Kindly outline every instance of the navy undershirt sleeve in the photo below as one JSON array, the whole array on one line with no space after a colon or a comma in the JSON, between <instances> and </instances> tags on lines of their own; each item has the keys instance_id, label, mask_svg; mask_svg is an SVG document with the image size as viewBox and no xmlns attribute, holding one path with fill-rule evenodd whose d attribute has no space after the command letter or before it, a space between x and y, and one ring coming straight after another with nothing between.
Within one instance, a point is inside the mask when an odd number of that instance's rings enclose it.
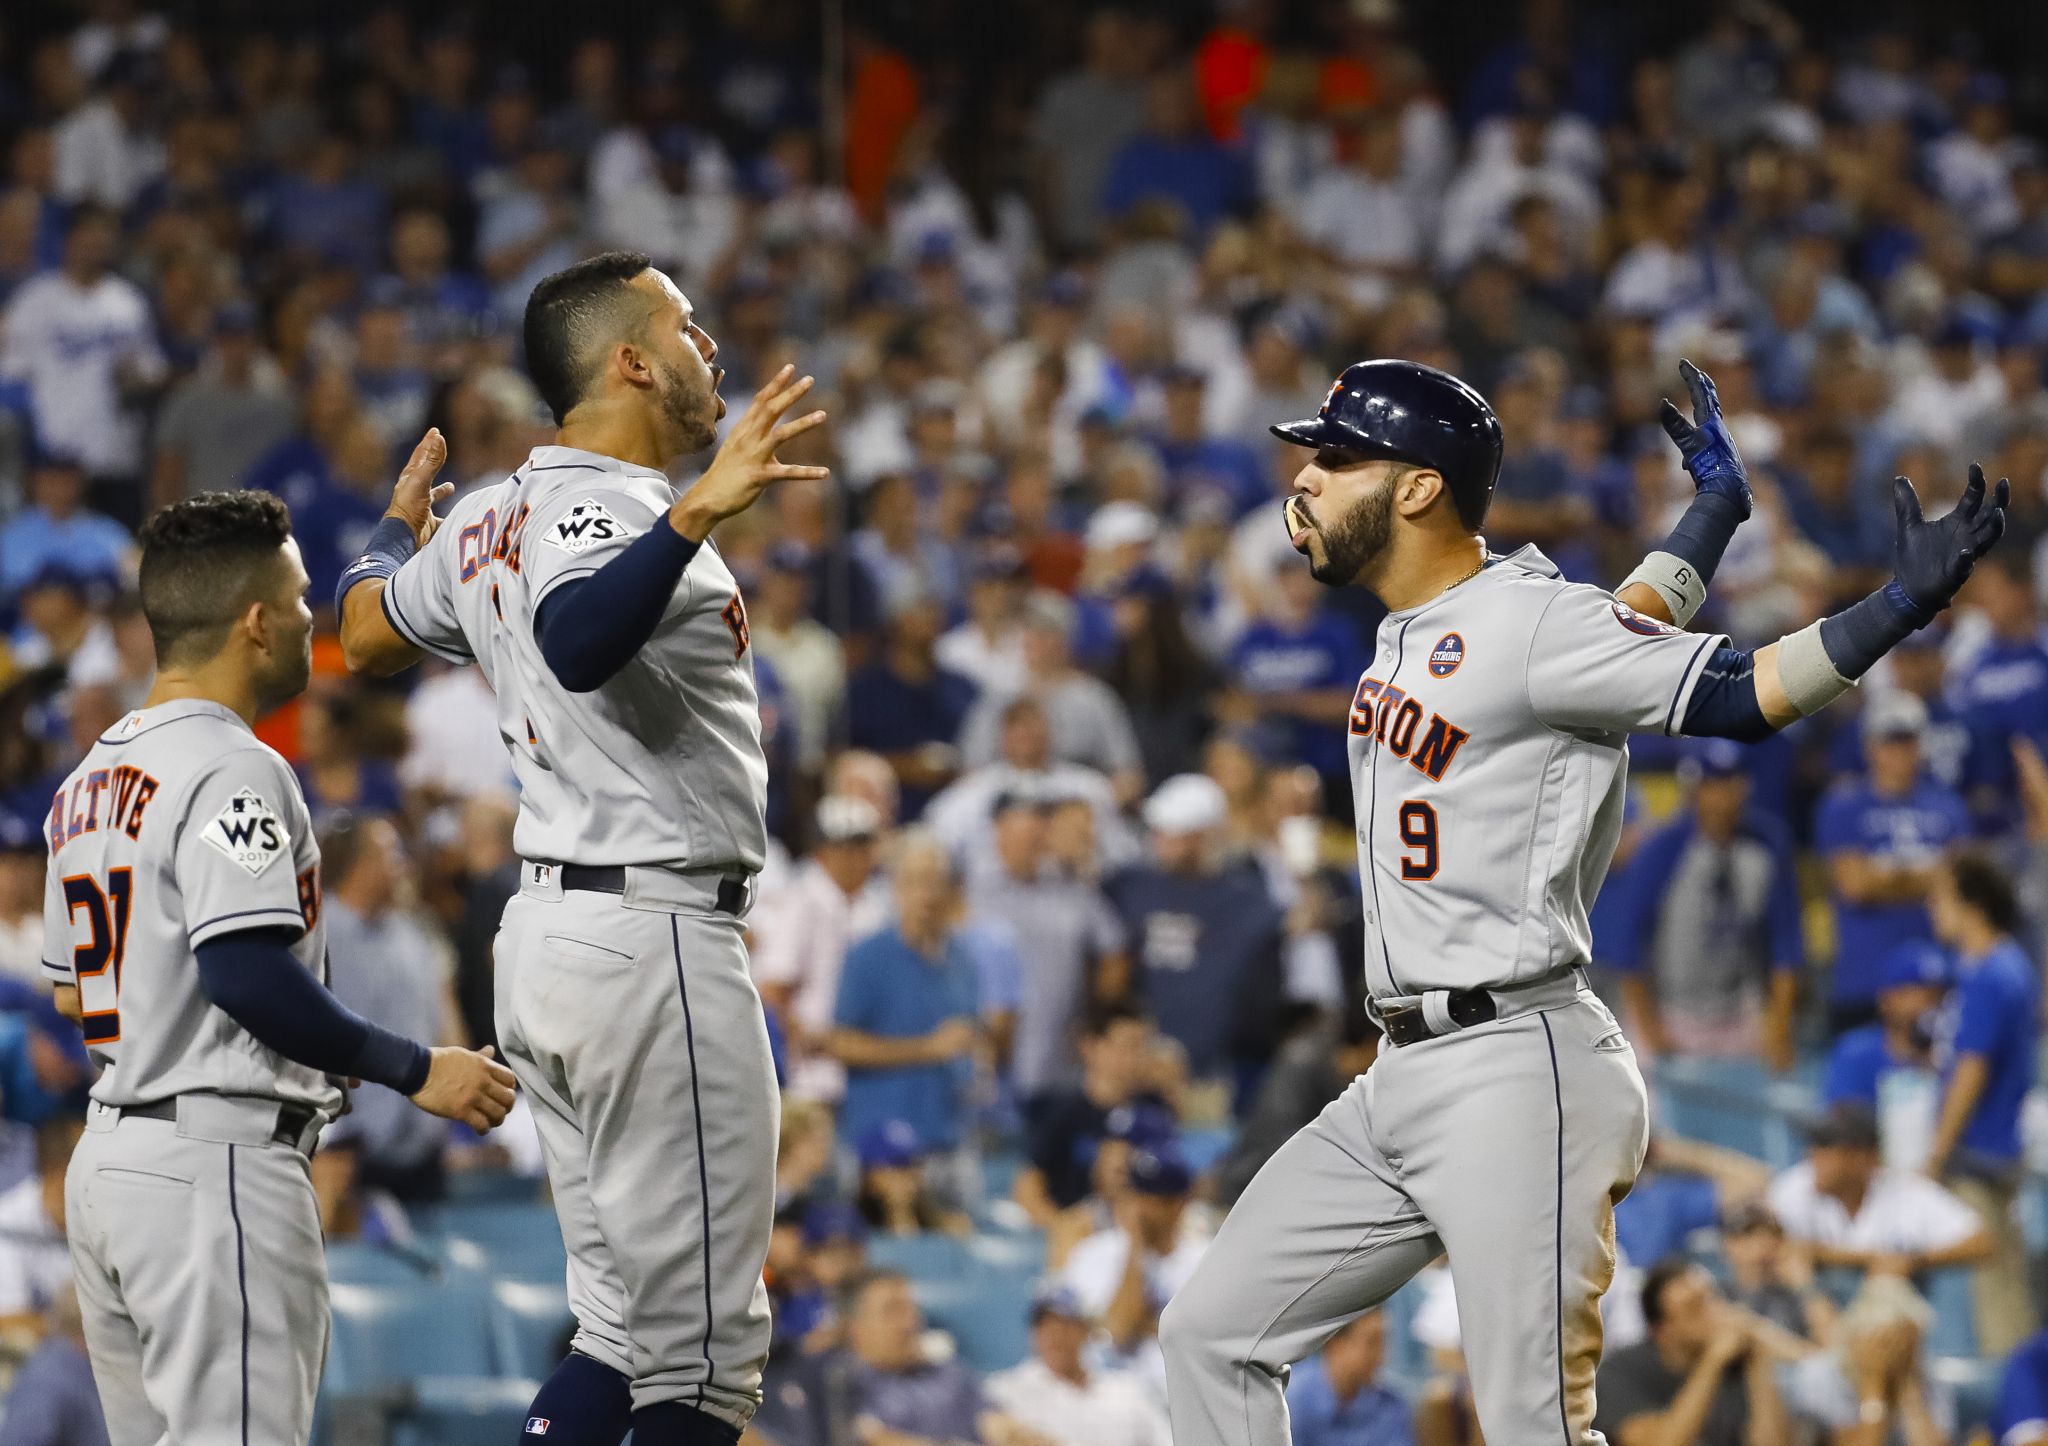
<instances>
[{"instance_id":1,"label":"navy undershirt sleeve","mask_svg":"<svg viewBox=\"0 0 2048 1446\"><path fill-rule=\"evenodd\" d=\"M1729 542L1748 514L1741 501L1721 493L1702 491L1697 494L1663 544L1663 550L1692 564L1703 582L1711 582Z\"/></svg>"},{"instance_id":2,"label":"navy undershirt sleeve","mask_svg":"<svg viewBox=\"0 0 2048 1446\"><path fill-rule=\"evenodd\" d=\"M683 537L664 518L589 576L559 585L542 603L535 616L535 636L544 660L566 691L590 693L614 676L654 636L685 569L702 544Z\"/></svg>"},{"instance_id":3,"label":"navy undershirt sleeve","mask_svg":"<svg viewBox=\"0 0 2048 1446\"><path fill-rule=\"evenodd\" d=\"M369 1080L410 1096L424 1086L432 1060L427 1047L377 1026L344 1007L289 951L294 936L284 929L270 928L231 933L207 941L196 948L201 984L206 997L263 1045L294 1062L326 1073Z\"/></svg>"},{"instance_id":4,"label":"navy undershirt sleeve","mask_svg":"<svg viewBox=\"0 0 2048 1446\"><path fill-rule=\"evenodd\" d=\"M1689 736L1726 738L1742 742L1757 742L1775 731L1766 720L1756 694L1753 653L1723 646L1714 650L1691 693L1680 732Z\"/></svg>"}]
</instances>

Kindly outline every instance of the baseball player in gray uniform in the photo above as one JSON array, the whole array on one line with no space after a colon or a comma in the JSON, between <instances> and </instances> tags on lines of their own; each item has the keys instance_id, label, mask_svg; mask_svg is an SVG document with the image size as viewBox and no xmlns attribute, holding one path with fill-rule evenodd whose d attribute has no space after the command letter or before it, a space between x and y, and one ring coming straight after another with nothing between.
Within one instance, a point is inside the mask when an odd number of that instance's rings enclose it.
<instances>
[{"instance_id":1,"label":"baseball player in gray uniform","mask_svg":"<svg viewBox=\"0 0 2048 1446\"><path fill-rule=\"evenodd\" d=\"M778 1102L761 1004L750 979L741 926L765 855L765 769L745 605L708 532L782 477L823 477L826 469L778 463L774 449L823 422L822 412L780 421L812 383L786 368L760 392L702 476L679 494L663 467L711 444L722 412L715 343L695 322L690 302L646 257L610 252L543 280L528 303L526 358L560 431L509 478L463 497L437 525L429 508L441 439L430 432L404 473L372 548L344 577L338 603L350 667L389 673L427 654L480 666L496 691L499 725L522 789L514 841L525 865L496 942L496 1015L500 1039L534 1110L569 1258L569 1294L578 1324L572 1352L533 1403L526 1433L556 1443L617 1442L630 1423L637 1446L733 1440L755 1410L770 1331L763 1272L772 1221Z\"/></svg>"},{"instance_id":2,"label":"baseball player in gray uniform","mask_svg":"<svg viewBox=\"0 0 2048 1446\"><path fill-rule=\"evenodd\" d=\"M1688 514L1617 595L1564 580L1534 548L1493 557L1479 535L1501 458L1500 426L1482 397L1457 379L1412 363L1381 360L1347 368L1317 416L1273 429L1314 452L1284 508L1289 534L1321 582L1370 587L1389 608L1349 719L1371 1005L1392 1047L1258 1174L1161 1325L1176 1446L1278 1446L1287 1441L1286 1372L1348 1320L1382 1301L1440 1252L1448 1253L1481 1430L1493 1443L1594 1442L1594 1376L1602 1345L1598 1303L1614 1272L1613 1207L1636 1179L1648 1135L1645 1093L1628 1040L1587 986L1588 914L1618 835L1631 731L1758 739L1838 697L1888 649L1943 608L2003 528L2004 482L1987 504L1979 470L1948 517L1924 522L1911 484L1896 482L1897 578L1852 608L1752 653L1654 620L1625 597L1686 622L1750 501L1745 475L1708 379L1687 366L1693 422L1666 403L1664 420L1700 490Z\"/></svg>"},{"instance_id":3,"label":"baseball player in gray uniform","mask_svg":"<svg viewBox=\"0 0 2048 1446\"><path fill-rule=\"evenodd\" d=\"M306 1157L342 1102L339 1078L371 1079L410 1095L420 1107L484 1131L502 1120L513 1099L513 1076L486 1053L428 1048L362 1021L327 993L318 856L308 812L292 769L250 731L253 719L301 691L308 680L312 616L303 599L308 580L281 501L265 492L201 494L157 513L141 532L140 599L155 642L159 674L145 703L102 736L57 792L50 812L44 967L101 1069L65 1185L69 1246L93 1369L113 1445L306 1442L329 1331L322 1236Z\"/></svg>"}]
</instances>

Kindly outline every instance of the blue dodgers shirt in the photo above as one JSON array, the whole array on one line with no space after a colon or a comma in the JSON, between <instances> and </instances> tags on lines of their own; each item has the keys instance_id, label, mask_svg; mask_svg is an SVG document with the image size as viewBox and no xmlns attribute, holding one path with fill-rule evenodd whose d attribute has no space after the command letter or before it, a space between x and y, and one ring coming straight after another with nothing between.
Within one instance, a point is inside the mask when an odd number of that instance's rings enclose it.
<instances>
[{"instance_id":1,"label":"blue dodgers shirt","mask_svg":"<svg viewBox=\"0 0 2048 1446\"><path fill-rule=\"evenodd\" d=\"M854 946L847 955L837 997L835 1024L884 1038L905 1039L928 1035L952 1018L976 1018L978 994L975 963L958 937L949 939L937 960L917 952L893 925ZM967 1093L972 1076L972 1060L964 1057L941 1062L874 1069L849 1069L840 1123L840 1138L856 1140L894 1119L908 1122L928 1148L950 1149L961 1141L967 1114Z\"/></svg>"},{"instance_id":2,"label":"blue dodgers shirt","mask_svg":"<svg viewBox=\"0 0 2048 1446\"><path fill-rule=\"evenodd\" d=\"M1993 638L1960 671L1952 685L1958 712L1968 731L1969 748L1965 771L1965 788L1995 790L2009 797L2016 780L2009 744L2015 736L2027 736L2039 744L2048 740L2048 650L2032 640L2017 642Z\"/></svg>"},{"instance_id":3,"label":"blue dodgers shirt","mask_svg":"<svg viewBox=\"0 0 2048 1446\"><path fill-rule=\"evenodd\" d=\"M2048 1330L2032 1335L2018 1346L2006 1363L1997 1404L1992 1416L1991 1427L1994 1440L2000 1444L2012 1439L2031 1440L2038 1434L2048 1433ZM2030 1428L2030 1434L2018 1433L2022 1426Z\"/></svg>"},{"instance_id":4,"label":"blue dodgers shirt","mask_svg":"<svg viewBox=\"0 0 2048 1446\"><path fill-rule=\"evenodd\" d=\"M1884 796L1860 779L1837 784L1822 800L1815 826L1815 847L1824 854L1861 853L1883 862L1930 863L1968 836L1968 816L1959 795L1924 777L1906 795ZM1835 1004L1866 1004L1875 999L1877 972L1885 955L1902 942L1933 937L1927 910L1922 903L1855 904L1836 898L1837 948L1829 994Z\"/></svg>"},{"instance_id":5,"label":"blue dodgers shirt","mask_svg":"<svg viewBox=\"0 0 2048 1446\"><path fill-rule=\"evenodd\" d=\"M2025 1097L2036 1076L2041 1006L2040 983L2033 964L2014 941L2005 938L1977 960L1963 960L1957 984L1942 1012L1936 1051L1945 1090L1960 1054L1982 1055L1988 1066L1986 1087L1959 1140L1956 1163L1967 1168L1973 1160L1995 1169L2014 1163L2021 1157L2020 1119Z\"/></svg>"},{"instance_id":6,"label":"blue dodgers shirt","mask_svg":"<svg viewBox=\"0 0 2048 1446\"><path fill-rule=\"evenodd\" d=\"M1263 619L1246 629L1231 652L1232 681L1251 695L1308 691L1353 690L1370 657L1349 619L1322 611L1295 626ZM1346 734L1340 715L1319 722L1293 717L1278 720L1288 733L1290 755L1310 764L1323 777L1340 778L1347 773Z\"/></svg>"},{"instance_id":7,"label":"blue dodgers shirt","mask_svg":"<svg viewBox=\"0 0 2048 1446\"><path fill-rule=\"evenodd\" d=\"M1320 1355L1296 1365L1285 1390L1294 1446L1413 1446L1412 1409L1402 1397L1377 1384L1367 1384L1347 1402L1339 1402Z\"/></svg>"},{"instance_id":8,"label":"blue dodgers shirt","mask_svg":"<svg viewBox=\"0 0 2048 1446\"><path fill-rule=\"evenodd\" d=\"M1880 1022L1849 1030L1837 1040L1828 1055L1821 1091L1822 1105L1829 1106L1845 1101L1861 1102L1874 1110L1878 1107L1882 1078L1892 1070L1914 1068L1912 1061L1896 1059L1889 1048L1884 1027Z\"/></svg>"}]
</instances>

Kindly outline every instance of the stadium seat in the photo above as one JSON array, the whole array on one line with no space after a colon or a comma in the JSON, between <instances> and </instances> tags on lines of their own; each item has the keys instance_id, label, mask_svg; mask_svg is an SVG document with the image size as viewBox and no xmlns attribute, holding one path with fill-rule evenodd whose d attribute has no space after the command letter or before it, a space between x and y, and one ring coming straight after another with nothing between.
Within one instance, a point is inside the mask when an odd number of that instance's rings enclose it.
<instances>
[{"instance_id":1,"label":"stadium seat","mask_svg":"<svg viewBox=\"0 0 2048 1446\"><path fill-rule=\"evenodd\" d=\"M538 1281L563 1279L566 1268L566 1251L552 1207L538 1204L446 1204L439 1207L427 1217L435 1248L456 1267L486 1269L491 1275Z\"/></svg>"},{"instance_id":2,"label":"stadium seat","mask_svg":"<svg viewBox=\"0 0 2048 1446\"><path fill-rule=\"evenodd\" d=\"M497 1371L509 1376L545 1378L560 1360L563 1344L575 1323L562 1281L551 1284L519 1280L499 1280L492 1283L491 1339Z\"/></svg>"},{"instance_id":3,"label":"stadium seat","mask_svg":"<svg viewBox=\"0 0 2048 1446\"><path fill-rule=\"evenodd\" d=\"M420 1380L417 1388L392 1417L389 1446L470 1446L474 1443L512 1442L519 1439L539 1381L517 1378L456 1380L431 1378Z\"/></svg>"},{"instance_id":4,"label":"stadium seat","mask_svg":"<svg viewBox=\"0 0 2048 1446\"><path fill-rule=\"evenodd\" d=\"M917 1281L916 1295L930 1325L952 1337L960 1359L982 1373L1002 1370L1021 1363L1029 1354L1028 1287L1023 1295L1000 1300L990 1294L987 1282L981 1278Z\"/></svg>"},{"instance_id":5,"label":"stadium seat","mask_svg":"<svg viewBox=\"0 0 2048 1446\"><path fill-rule=\"evenodd\" d=\"M971 1261L967 1246L952 1236L937 1234L898 1236L876 1234L869 1237L867 1247L868 1260L874 1267L899 1271L919 1283L963 1278L967 1274Z\"/></svg>"},{"instance_id":6,"label":"stadium seat","mask_svg":"<svg viewBox=\"0 0 2048 1446\"><path fill-rule=\"evenodd\" d=\"M330 1284L404 1287L418 1284L435 1277L442 1265L429 1251L366 1244L360 1241L330 1241L325 1249Z\"/></svg>"},{"instance_id":7,"label":"stadium seat","mask_svg":"<svg viewBox=\"0 0 2048 1446\"><path fill-rule=\"evenodd\" d=\"M456 1204L545 1204L540 1180L507 1170L491 1169L451 1170L446 1176L447 1201Z\"/></svg>"},{"instance_id":8,"label":"stadium seat","mask_svg":"<svg viewBox=\"0 0 2048 1446\"><path fill-rule=\"evenodd\" d=\"M490 1377L497 1373L489 1333L491 1294L488 1281L467 1271L452 1271L440 1279L405 1285L337 1283L330 1287L333 1328L327 1375L330 1387L338 1395L356 1396L389 1391L421 1376Z\"/></svg>"},{"instance_id":9,"label":"stadium seat","mask_svg":"<svg viewBox=\"0 0 2048 1446\"><path fill-rule=\"evenodd\" d=\"M1926 1350L1937 1356L1974 1357L1977 1353L1971 1271L1953 1268L1930 1271L1922 1282L1924 1293L1936 1315L1926 1341Z\"/></svg>"}]
</instances>

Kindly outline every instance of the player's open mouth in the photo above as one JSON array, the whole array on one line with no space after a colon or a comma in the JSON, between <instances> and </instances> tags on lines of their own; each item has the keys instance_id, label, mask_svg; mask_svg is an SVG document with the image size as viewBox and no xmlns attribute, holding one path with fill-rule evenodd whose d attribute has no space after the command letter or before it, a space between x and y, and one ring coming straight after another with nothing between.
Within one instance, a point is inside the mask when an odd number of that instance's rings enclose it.
<instances>
[{"instance_id":1,"label":"player's open mouth","mask_svg":"<svg viewBox=\"0 0 2048 1446\"><path fill-rule=\"evenodd\" d=\"M1308 513L1305 500L1301 494L1296 494L1286 499L1283 508L1291 543L1297 551L1306 552L1307 542L1313 530L1313 523Z\"/></svg>"},{"instance_id":2,"label":"player's open mouth","mask_svg":"<svg viewBox=\"0 0 2048 1446\"><path fill-rule=\"evenodd\" d=\"M717 417L722 418L727 414L727 405L719 390L726 374L723 368L713 368L713 389Z\"/></svg>"}]
</instances>

